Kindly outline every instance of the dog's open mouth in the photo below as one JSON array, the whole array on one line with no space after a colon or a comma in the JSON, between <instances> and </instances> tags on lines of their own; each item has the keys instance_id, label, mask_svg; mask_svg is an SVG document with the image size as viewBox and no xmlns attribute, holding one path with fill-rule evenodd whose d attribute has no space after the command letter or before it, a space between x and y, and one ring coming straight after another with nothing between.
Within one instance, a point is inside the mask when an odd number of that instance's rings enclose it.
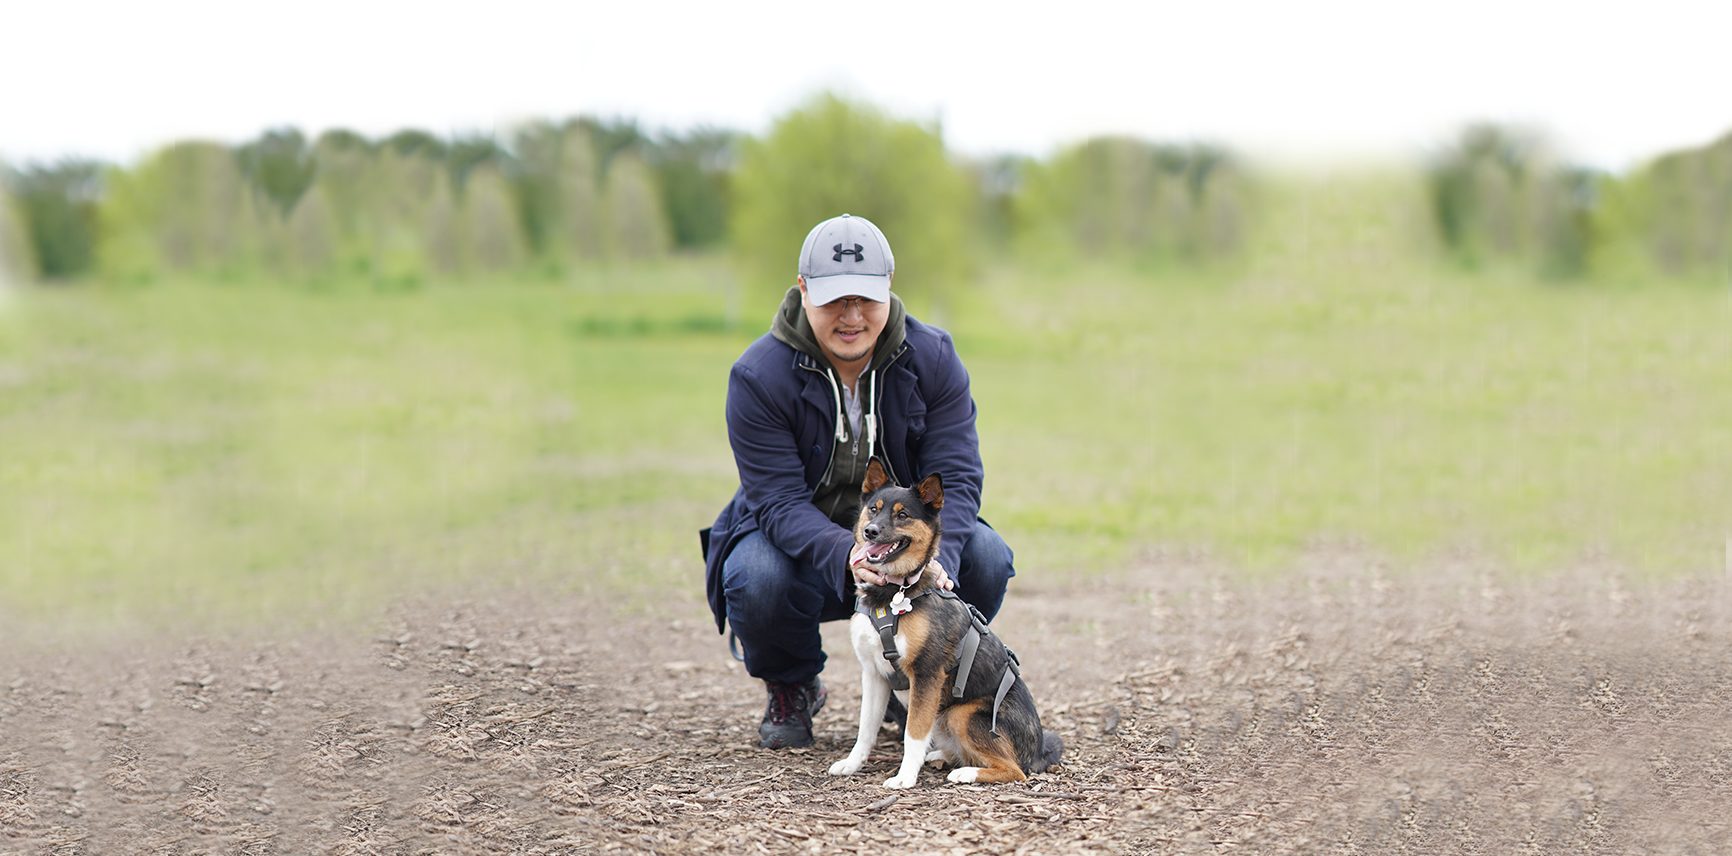
<instances>
[{"instance_id":1,"label":"dog's open mouth","mask_svg":"<svg viewBox=\"0 0 1732 856\"><path fill-rule=\"evenodd\" d=\"M898 555L910 545L911 539L907 537L903 537L891 542L868 542L865 546L865 557L868 562L875 565L881 565Z\"/></svg>"}]
</instances>

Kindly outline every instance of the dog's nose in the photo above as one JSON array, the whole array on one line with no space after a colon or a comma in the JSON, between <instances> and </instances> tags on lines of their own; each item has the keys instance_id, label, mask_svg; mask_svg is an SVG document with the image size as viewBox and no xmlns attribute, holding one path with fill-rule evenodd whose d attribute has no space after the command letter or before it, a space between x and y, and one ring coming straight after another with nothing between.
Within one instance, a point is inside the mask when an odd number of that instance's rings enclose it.
<instances>
[{"instance_id":1,"label":"dog's nose","mask_svg":"<svg viewBox=\"0 0 1732 856\"><path fill-rule=\"evenodd\" d=\"M869 524L863 528L863 534L869 539L876 539L880 533L880 529L877 525Z\"/></svg>"}]
</instances>

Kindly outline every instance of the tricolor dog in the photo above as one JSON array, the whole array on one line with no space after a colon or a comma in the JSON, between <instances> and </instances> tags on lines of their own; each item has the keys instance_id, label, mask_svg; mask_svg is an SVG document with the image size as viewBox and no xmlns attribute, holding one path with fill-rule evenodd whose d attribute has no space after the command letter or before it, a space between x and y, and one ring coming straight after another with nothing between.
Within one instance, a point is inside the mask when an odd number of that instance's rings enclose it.
<instances>
[{"instance_id":1,"label":"tricolor dog","mask_svg":"<svg viewBox=\"0 0 1732 856\"><path fill-rule=\"evenodd\" d=\"M884 585L859 584L856 612L851 618L850 635L862 668L862 703L857 740L850 754L830 767L831 775L857 774L869 755L893 691L907 710L902 759L898 773L883 783L888 788L913 788L924 761L942 760L957 767L948 776L950 782L1019 782L1059 761L1063 743L1053 732L1045 731L1015 656L987 627L977 611L953 594L939 589L925 569L938 552L943 488L939 475L929 475L912 489L891 484L880 461L873 459L868 466L861 512L855 528L856 555L891 581Z\"/></svg>"}]
</instances>

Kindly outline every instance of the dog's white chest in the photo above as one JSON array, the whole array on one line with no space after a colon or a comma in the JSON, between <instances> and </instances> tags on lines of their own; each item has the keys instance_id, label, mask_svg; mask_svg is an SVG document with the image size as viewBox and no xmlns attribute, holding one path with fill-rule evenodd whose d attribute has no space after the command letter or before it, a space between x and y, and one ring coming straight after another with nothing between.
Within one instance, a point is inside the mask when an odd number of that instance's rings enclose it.
<instances>
[{"instance_id":1,"label":"dog's white chest","mask_svg":"<svg viewBox=\"0 0 1732 856\"><path fill-rule=\"evenodd\" d=\"M888 678L892 672L891 662L884 657L884 650L880 634L865 615L857 613L852 616L850 623L850 633L853 646L862 663L869 663L881 677ZM898 633L894 638L898 656L906 655L907 645L904 635Z\"/></svg>"}]
</instances>

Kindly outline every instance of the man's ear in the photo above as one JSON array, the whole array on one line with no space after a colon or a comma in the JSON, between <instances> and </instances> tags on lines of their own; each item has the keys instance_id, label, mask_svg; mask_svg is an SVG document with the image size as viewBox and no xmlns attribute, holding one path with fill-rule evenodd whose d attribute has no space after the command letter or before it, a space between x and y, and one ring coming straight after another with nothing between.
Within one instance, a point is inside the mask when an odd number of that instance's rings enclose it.
<instances>
[{"instance_id":1,"label":"man's ear","mask_svg":"<svg viewBox=\"0 0 1732 856\"><path fill-rule=\"evenodd\" d=\"M877 457L872 457L869 462L865 476L862 489L863 494L870 494L876 491L890 481L885 468Z\"/></svg>"},{"instance_id":2,"label":"man's ear","mask_svg":"<svg viewBox=\"0 0 1732 856\"><path fill-rule=\"evenodd\" d=\"M917 491L923 503L934 510L940 510L943 505L943 498L942 479L937 473L933 473L920 482L917 487Z\"/></svg>"}]
</instances>

